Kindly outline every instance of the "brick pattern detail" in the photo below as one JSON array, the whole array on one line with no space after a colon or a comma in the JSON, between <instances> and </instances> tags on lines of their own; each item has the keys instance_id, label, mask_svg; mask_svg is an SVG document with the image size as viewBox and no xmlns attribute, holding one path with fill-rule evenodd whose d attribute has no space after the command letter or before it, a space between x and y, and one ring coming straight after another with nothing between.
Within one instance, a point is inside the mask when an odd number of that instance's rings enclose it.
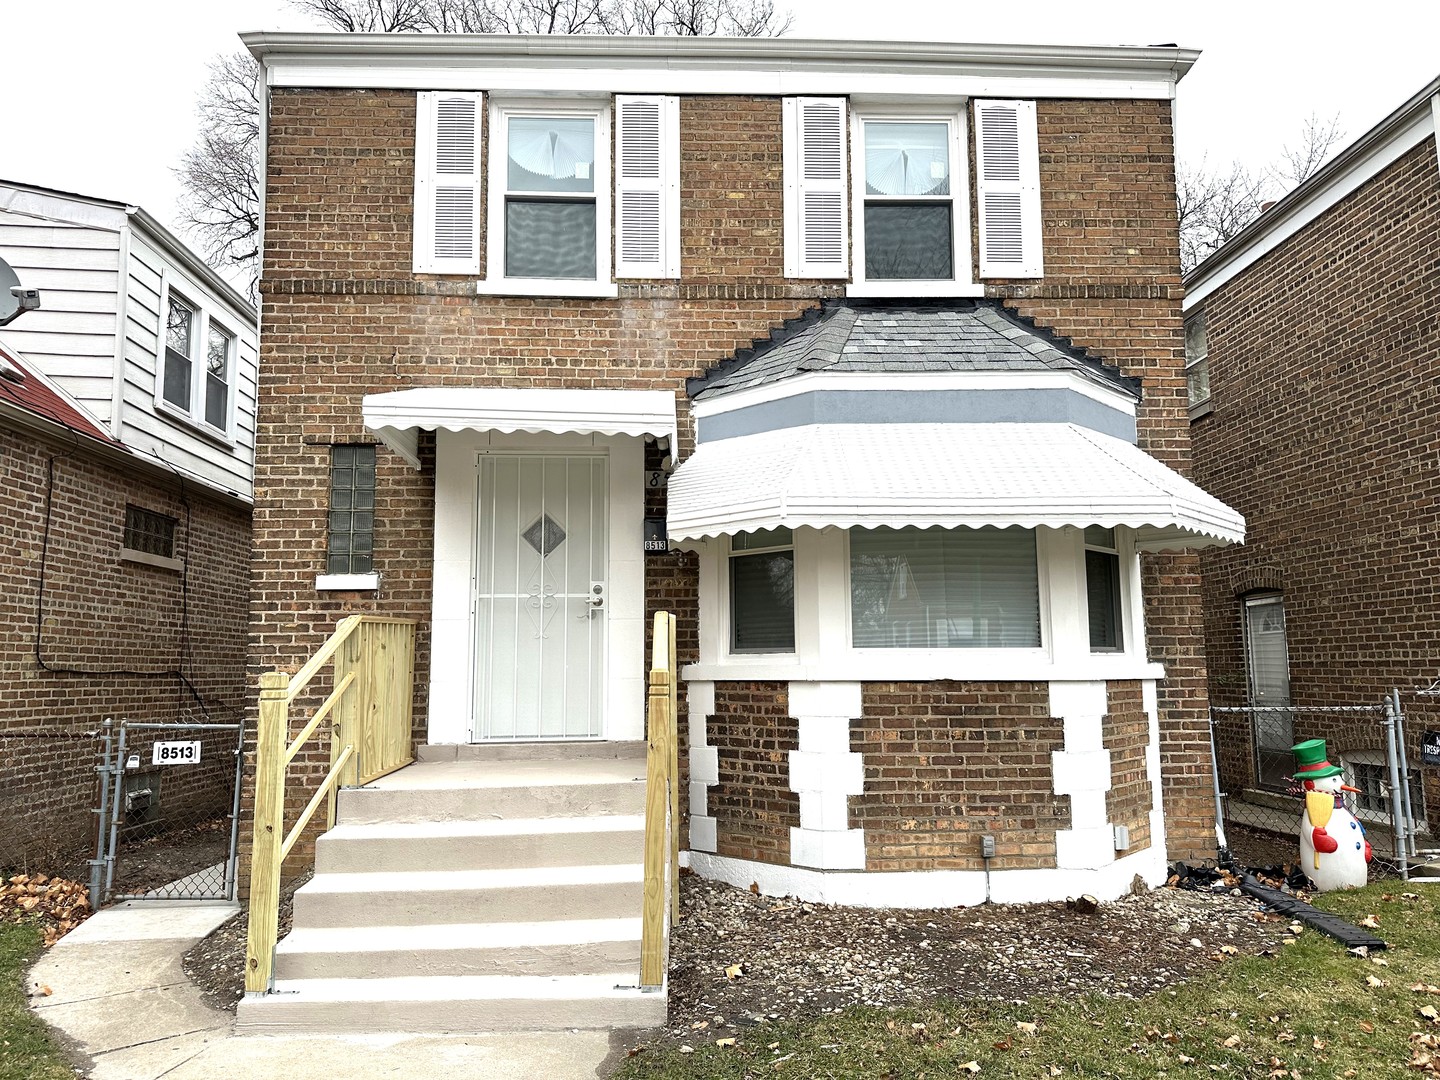
<instances>
[{"instance_id":1,"label":"brick pattern detail","mask_svg":"<svg viewBox=\"0 0 1440 1080\"><path fill-rule=\"evenodd\" d=\"M716 685L716 711L707 724L709 744L718 748L719 783L709 789L709 811L716 821L718 855L782 865L790 864L790 828L799 826L799 796L789 789L789 751L798 749L798 722L788 715L788 683L741 682Z\"/></svg>"},{"instance_id":2,"label":"brick pattern detail","mask_svg":"<svg viewBox=\"0 0 1440 1080\"><path fill-rule=\"evenodd\" d=\"M1149 718L1145 712L1141 684L1137 682L1112 682L1107 685L1108 710L1103 722L1103 746L1111 753L1111 788L1107 795L1107 817L1111 824L1128 826L1130 834L1130 846L1123 854L1133 853L1151 846L1150 815L1153 803L1153 788L1147 772L1146 757L1150 739Z\"/></svg>"},{"instance_id":3,"label":"brick pattern detail","mask_svg":"<svg viewBox=\"0 0 1440 1080\"><path fill-rule=\"evenodd\" d=\"M1055 867L1055 831L1071 827L1068 797L1055 795L1050 753L1064 748L1062 720L1049 716L1047 683L965 683L939 681L914 683L864 683L862 690L863 717L851 723L851 750L864 754L865 794L851 797L851 828L864 828L868 870L983 870L979 836L995 835L997 847L991 870Z\"/></svg>"},{"instance_id":4,"label":"brick pattern detail","mask_svg":"<svg viewBox=\"0 0 1440 1080\"><path fill-rule=\"evenodd\" d=\"M1431 588L1440 564L1433 537L1440 526L1440 431L1429 419L1436 405L1436 357L1440 355L1440 293L1434 271L1440 256L1440 179L1433 137L1419 144L1330 210L1204 299L1213 411L1193 425L1197 481L1246 515L1247 544L1205 556L1206 642L1214 701L1222 705L1246 705L1247 684L1240 611L1242 594L1255 589L1284 588L1292 700L1308 705L1378 704L1387 690L1425 685L1433 678L1440 649L1440 617ZM1296 730L1296 738L1326 736L1332 754L1384 745L1370 721L1325 720L1325 730ZM1243 735L1222 738L1227 784L1255 782ZM1405 700L1412 739L1436 723L1430 702ZM1427 804L1440 810L1440 774L1424 769Z\"/></svg>"},{"instance_id":5,"label":"brick pattern detail","mask_svg":"<svg viewBox=\"0 0 1440 1080\"><path fill-rule=\"evenodd\" d=\"M0 858L0 869L32 861L43 870L50 858L93 854L96 741L87 737L107 717L155 722L198 721L232 722L242 718L250 512L208 498L197 489L109 463L71 444L0 426L0 519L6 524L6 542L0 546L0 628ZM120 559L127 502L176 518L175 555L186 563L186 574ZM165 791L173 809L207 813L208 776L191 790L175 776ZM37 660L37 620L43 550L45 578ZM229 811L229 783L212 809ZM175 673L182 672L201 700L197 702Z\"/></svg>"}]
</instances>

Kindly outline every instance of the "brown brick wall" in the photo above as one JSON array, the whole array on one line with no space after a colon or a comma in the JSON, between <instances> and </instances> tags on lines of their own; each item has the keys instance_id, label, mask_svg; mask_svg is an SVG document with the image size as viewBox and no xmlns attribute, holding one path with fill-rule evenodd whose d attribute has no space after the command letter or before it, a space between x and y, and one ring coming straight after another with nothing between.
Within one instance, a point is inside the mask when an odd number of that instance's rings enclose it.
<instances>
[{"instance_id":1,"label":"brown brick wall","mask_svg":"<svg viewBox=\"0 0 1440 1080\"><path fill-rule=\"evenodd\" d=\"M1149 719L1144 710L1142 687L1139 682L1112 682L1107 685L1108 710L1103 722L1102 736L1105 749L1111 753L1111 786L1106 802L1108 819L1112 824L1128 826L1130 834L1130 845L1122 854L1134 853L1151 846L1150 815L1153 802L1153 788L1147 772L1146 758L1149 742Z\"/></svg>"},{"instance_id":2,"label":"brown brick wall","mask_svg":"<svg viewBox=\"0 0 1440 1080\"><path fill-rule=\"evenodd\" d=\"M1440 411L1440 289L1434 272L1440 257L1440 184L1434 139L1427 139L1325 214L1205 298L1213 411L1193 425L1197 480L1247 517L1247 543L1204 556L1207 649L1211 670L1211 692L1217 704L1245 705L1247 695L1239 600L1251 590L1281 588L1285 596L1292 699L1300 705L1378 704L1386 690L1427 684L1440 668L1440 555L1433 538L1440 527L1440 428L1433 420ZM1377 746L1377 736L1367 726L1336 722L1304 735L1329 735L1333 752ZM1254 777L1237 747L1226 774ZM1427 802L1440 807L1440 781L1427 786ZM1409 725L1415 740L1426 723Z\"/></svg>"},{"instance_id":3,"label":"brown brick wall","mask_svg":"<svg viewBox=\"0 0 1440 1080\"><path fill-rule=\"evenodd\" d=\"M682 100L682 280L623 284L617 301L477 297L470 279L418 277L410 272L414 150L414 94L406 91L284 90L273 92L269 124L264 330L257 458L257 503L250 661L252 675L267 666L298 667L348 610L373 610L422 620L417 675L416 734L424 732L433 501L433 458L417 474L381 448L376 562L384 584L375 596L316 596L312 579L323 563L327 443L362 438L358 403L364 394L424 385L567 386L673 389L681 400L681 458L691 444L682 383L841 287L784 280L779 99L739 96ZM1141 445L1183 469L1187 459L1169 103L1060 101L1039 103L1047 276L1040 282L993 283L987 291L1145 379ZM1196 580L1188 557L1147 557L1152 656L1166 663L1176 687L1161 694L1167 763L1188 770L1166 790L1182 803L1190 785L1209 781L1188 762L1198 747L1189 722L1206 710L1197 611L1184 594ZM694 560L670 556L647 560L647 604L674 603L681 608L682 657L693 655ZM1179 845L1207 843L1205 830L1181 825Z\"/></svg>"},{"instance_id":4,"label":"brown brick wall","mask_svg":"<svg viewBox=\"0 0 1440 1080\"><path fill-rule=\"evenodd\" d=\"M789 751L798 749L798 722L789 715L787 683L739 682L717 684L715 713L707 722L708 745L718 748L719 782L708 789L708 811L716 820L718 855L784 865L790 864L790 828L799 826L799 795L789 790Z\"/></svg>"},{"instance_id":5,"label":"brown brick wall","mask_svg":"<svg viewBox=\"0 0 1440 1080\"><path fill-rule=\"evenodd\" d=\"M852 723L852 750L864 754L865 792L850 799L851 827L865 829L866 867L870 870L984 869L978 837L988 833L996 837L996 857L989 862L993 870L1055 866L1055 831L1070 826L1068 798L1055 795L1050 753L1063 749L1063 722L1049 715L1049 689L1046 683L964 683L937 681L914 683L865 683L862 688L863 717Z\"/></svg>"},{"instance_id":6,"label":"brown brick wall","mask_svg":"<svg viewBox=\"0 0 1440 1080\"><path fill-rule=\"evenodd\" d=\"M210 498L197 488L116 466L67 441L63 443L6 425L0 427L0 517L5 533L0 548L0 673L0 865L72 855L93 842L96 743L85 736L108 718L155 722L198 721L232 722L242 717L250 513ZM177 518L174 552L186 563L186 574L125 561L119 558L127 502ZM209 784L186 784L173 774L169 787L173 809L205 810ZM212 802L228 813L229 795L221 792ZM45 555L43 604L39 604L42 551Z\"/></svg>"}]
</instances>

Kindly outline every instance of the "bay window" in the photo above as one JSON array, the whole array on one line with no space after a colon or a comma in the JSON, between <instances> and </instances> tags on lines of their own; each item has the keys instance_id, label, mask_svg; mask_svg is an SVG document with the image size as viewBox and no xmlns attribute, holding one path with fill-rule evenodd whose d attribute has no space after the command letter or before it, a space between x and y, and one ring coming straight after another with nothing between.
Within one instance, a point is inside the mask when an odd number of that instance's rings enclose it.
<instances>
[{"instance_id":1,"label":"bay window","mask_svg":"<svg viewBox=\"0 0 1440 1080\"><path fill-rule=\"evenodd\" d=\"M1091 525L1084 530L1086 591L1088 614L1089 643L1091 651L1122 651L1123 645L1120 560L1114 529Z\"/></svg>"},{"instance_id":2,"label":"bay window","mask_svg":"<svg viewBox=\"0 0 1440 1080\"><path fill-rule=\"evenodd\" d=\"M731 652L793 652L795 648L795 606L793 537L789 529L777 528L736 535L731 539L729 564L731 611Z\"/></svg>"}]
</instances>

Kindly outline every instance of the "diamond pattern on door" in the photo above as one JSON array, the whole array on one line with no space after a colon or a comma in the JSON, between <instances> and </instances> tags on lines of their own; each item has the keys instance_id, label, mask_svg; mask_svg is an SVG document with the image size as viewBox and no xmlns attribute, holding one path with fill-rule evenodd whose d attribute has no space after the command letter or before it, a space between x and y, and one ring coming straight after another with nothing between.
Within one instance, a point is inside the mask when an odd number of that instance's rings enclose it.
<instances>
[{"instance_id":1,"label":"diamond pattern on door","mask_svg":"<svg viewBox=\"0 0 1440 1080\"><path fill-rule=\"evenodd\" d=\"M543 514L521 534L528 544L543 557L552 553L566 538L566 534L562 527L547 514Z\"/></svg>"}]
</instances>

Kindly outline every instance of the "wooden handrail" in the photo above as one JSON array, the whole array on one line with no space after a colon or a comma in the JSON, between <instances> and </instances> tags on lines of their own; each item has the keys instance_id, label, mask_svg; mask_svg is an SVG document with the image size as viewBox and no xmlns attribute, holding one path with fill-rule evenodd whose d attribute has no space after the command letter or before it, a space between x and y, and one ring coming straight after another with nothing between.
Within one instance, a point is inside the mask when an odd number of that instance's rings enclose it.
<instances>
[{"instance_id":1,"label":"wooden handrail","mask_svg":"<svg viewBox=\"0 0 1440 1080\"><path fill-rule=\"evenodd\" d=\"M410 736L416 621L355 614L343 619L329 639L293 676L277 670L261 674L256 745L255 798L246 971L246 993L265 993L270 987L277 934L279 889L282 863L293 851L322 804L329 803L327 827L334 824L335 793L341 785L365 784L414 760ZM288 831L283 830L287 767L330 717L330 769ZM289 738L291 704L327 664L334 664L333 688L292 742Z\"/></svg>"},{"instance_id":2,"label":"wooden handrail","mask_svg":"<svg viewBox=\"0 0 1440 1080\"><path fill-rule=\"evenodd\" d=\"M677 666L675 662L675 619L672 613L662 612L655 615L652 642L652 665L649 678L642 941L640 982L643 987L664 986L667 961L667 913L672 921L679 919L678 894L678 842L679 814L678 793Z\"/></svg>"}]
</instances>

